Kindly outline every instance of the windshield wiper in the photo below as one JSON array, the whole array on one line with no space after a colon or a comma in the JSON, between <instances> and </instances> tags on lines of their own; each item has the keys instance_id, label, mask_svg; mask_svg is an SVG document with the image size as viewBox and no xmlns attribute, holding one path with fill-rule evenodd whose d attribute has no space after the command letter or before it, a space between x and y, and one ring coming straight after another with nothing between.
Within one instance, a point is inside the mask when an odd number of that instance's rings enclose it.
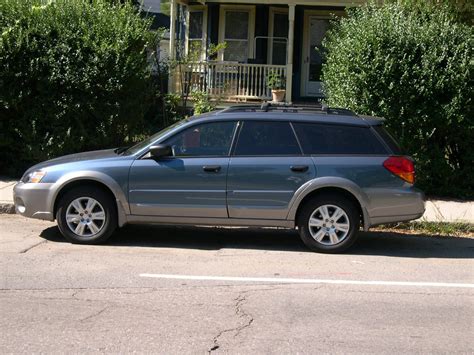
<instances>
[{"instance_id":1,"label":"windshield wiper","mask_svg":"<svg viewBox=\"0 0 474 355\"><path fill-rule=\"evenodd\" d=\"M115 149L114 150L115 153L119 155L123 153L129 148L131 147L129 146L125 146L123 147L119 147Z\"/></svg>"}]
</instances>

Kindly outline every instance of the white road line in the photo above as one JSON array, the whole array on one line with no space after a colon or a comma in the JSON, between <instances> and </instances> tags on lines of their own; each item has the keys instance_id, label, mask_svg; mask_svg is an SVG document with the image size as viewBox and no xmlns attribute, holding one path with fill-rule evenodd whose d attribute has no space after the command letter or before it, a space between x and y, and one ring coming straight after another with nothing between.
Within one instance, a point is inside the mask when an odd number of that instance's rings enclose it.
<instances>
[{"instance_id":1,"label":"white road line","mask_svg":"<svg viewBox=\"0 0 474 355\"><path fill-rule=\"evenodd\" d=\"M152 274L144 273L139 275L139 277L165 279L184 280L207 281L219 281L242 282L282 283L297 284L331 284L354 285L381 286L395 286L418 287L434 287L457 288L474 288L474 284L468 283L456 283L434 282L422 282L388 281L371 281L349 280L314 279L294 278L276 278L254 277L239 277L217 276L182 275L170 274Z\"/></svg>"}]
</instances>

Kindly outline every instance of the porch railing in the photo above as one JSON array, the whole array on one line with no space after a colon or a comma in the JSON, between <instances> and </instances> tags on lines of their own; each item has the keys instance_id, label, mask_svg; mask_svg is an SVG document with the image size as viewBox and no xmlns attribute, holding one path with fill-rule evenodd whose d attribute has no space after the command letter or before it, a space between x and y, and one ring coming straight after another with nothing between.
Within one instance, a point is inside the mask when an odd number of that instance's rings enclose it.
<instances>
[{"instance_id":1,"label":"porch railing","mask_svg":"<svg viewBox=\"0 0 474 355\"><path fill-rule=\"evenodd\" d=\"M269 73L273 72L281 76L286 77L286 66L282 65L256 64L252 64L228 62L202 62L196 63L181 64L177 69L176 85L185 92L190 93L196 90L205 92L213 99L225 101L242 101L256 99L271 99L271 91L267 85L267 78Z\"/></svg>"}]
</instances>

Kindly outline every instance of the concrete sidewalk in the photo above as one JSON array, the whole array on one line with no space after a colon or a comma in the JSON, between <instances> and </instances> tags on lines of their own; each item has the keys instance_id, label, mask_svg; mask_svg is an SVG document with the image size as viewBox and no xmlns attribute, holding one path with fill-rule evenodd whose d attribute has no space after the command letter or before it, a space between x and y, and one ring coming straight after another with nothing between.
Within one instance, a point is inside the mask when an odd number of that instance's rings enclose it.
<instances>
[{"instance_id":1,"label":"concrete sidewalk","mask_svg":"<svg viewBox=\"0 0 474 355\"><path fill-rule=\"evenodd\" d=\"M439 222L455 222L474 223L474 201L459 201L437 200L427 200L425 206L425 212L420 221Z\"/></svg>"},{"instance_id":2,"label":"concrete sidewalk","mask_svg":"<svg viewBox=\"0 0 474 355\"><path fill-rule=\"evenodd\" d=\"M426 211L422 218L418 219L421 221L440 222L455 222L474 223L474 201L457 201L435 200L428 200L426 203ZM16 181L6 179L4 180L0 180L0 213L15 213L13 202L13 187Z\"/></svg>"},{"instance_id":3,"label":"concrete sidewalk","mask_svg":"<svg viewBox=\"0 0 474 355\"><path fill-rule=\"evenodd\" d=\"M15 213L15 211L13 203L13 187L16 182L15 180L5 179L1 179L0 182L0 213Z\"/></svg>"}]
</instances>

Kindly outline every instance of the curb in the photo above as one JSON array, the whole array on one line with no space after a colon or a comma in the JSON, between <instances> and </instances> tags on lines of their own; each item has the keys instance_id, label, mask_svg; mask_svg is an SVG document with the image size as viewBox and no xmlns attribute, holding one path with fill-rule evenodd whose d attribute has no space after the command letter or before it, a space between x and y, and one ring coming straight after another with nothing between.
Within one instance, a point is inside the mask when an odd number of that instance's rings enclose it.
<instances>
[{"instance_id":1,"label":"curb","mask_svg":"<svg viewBox=\"0 0 474 355\"><path fill-rule=\"evenodd\" d=\"M0 214L15 214L15 207L13 203L0 203Z\"/></svg>"}]
</instances>

